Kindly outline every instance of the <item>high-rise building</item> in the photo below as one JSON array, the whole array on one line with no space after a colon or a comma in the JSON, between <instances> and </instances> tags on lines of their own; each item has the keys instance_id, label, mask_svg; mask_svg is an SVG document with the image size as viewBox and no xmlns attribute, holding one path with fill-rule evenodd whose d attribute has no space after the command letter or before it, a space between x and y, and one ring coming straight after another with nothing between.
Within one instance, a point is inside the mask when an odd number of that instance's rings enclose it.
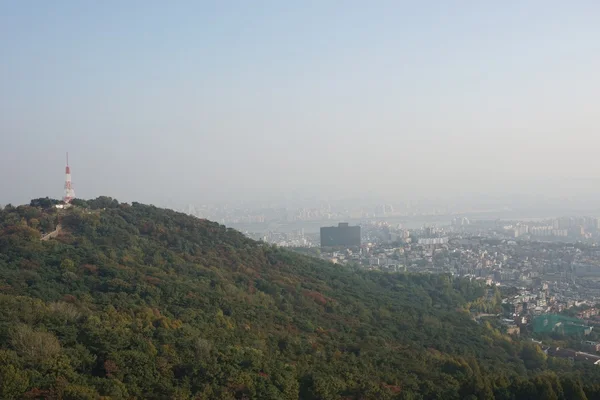
<instances>
[{"instance_id":1,"label":"high-rise building","mask_svg":"<svg viewBox=\"0 0 600 400\"><path fill-rule=\"evenodd\" d=\"M339 223L337 227L321 227L320 230L321 247L332 247L345 246L352 247L361 245L361 239L360 226L351 226L347 223Z\"/></svg>"}]
</instances>

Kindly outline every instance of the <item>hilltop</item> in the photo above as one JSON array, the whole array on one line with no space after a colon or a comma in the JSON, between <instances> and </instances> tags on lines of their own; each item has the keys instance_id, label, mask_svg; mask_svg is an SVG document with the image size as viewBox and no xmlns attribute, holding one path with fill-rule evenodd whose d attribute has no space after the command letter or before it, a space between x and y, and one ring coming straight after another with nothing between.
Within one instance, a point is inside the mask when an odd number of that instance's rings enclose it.
<instances>
[{"instance_id":1,"label":"hilltop","mask_svg":"<svg viewBox=\"0 0 600 400\"><path fill-rule=\"evenodd\" d=\"M547 357L536 344L511 338L492 325L473 322L468 311L472 307L498 308L499 294L477 282L440 275L390 274L348 269L248 239L239 232L216 223L148 205L120 203L109 197L86 201L78 200L67 210L55 209L53 200L39 199L26 206L6 206L0 213L0 398L125 399L450 399L571 399L600 398L600 370ZM40 239L60 226L55 235L47 240Z\"/></svg>"}]
</instances>

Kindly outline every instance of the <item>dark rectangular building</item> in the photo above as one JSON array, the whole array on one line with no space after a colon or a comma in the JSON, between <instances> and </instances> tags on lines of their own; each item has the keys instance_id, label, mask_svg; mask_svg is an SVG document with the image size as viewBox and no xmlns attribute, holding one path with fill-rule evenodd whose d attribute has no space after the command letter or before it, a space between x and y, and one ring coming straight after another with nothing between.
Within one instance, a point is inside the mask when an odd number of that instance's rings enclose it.
<instances>
[{"instance_id":1,"label":"dark rectangular building","mask_svg":"<svg viewBox=\"0 0 600 400\"><path fill-rule=\"evenodd\" d=\"M349 226L348 223L339 223L337 227L320 227L320 233L321 247L336 247L341 246L352 247L361 245L361 239L360 226Z\"/></svg>"}]
</instances>

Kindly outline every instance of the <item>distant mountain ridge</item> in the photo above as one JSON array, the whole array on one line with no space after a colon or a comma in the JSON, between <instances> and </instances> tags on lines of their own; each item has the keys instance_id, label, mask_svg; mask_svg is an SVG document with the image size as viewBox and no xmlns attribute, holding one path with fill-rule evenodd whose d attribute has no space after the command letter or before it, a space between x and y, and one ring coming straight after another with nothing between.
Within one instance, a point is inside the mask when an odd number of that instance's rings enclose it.
<instances>
[{"instance_id":1,"label":"distant mountain ridge","mask_svg":"<svg viewBox=\"0 0 600 400\"><path fill-rule=\"evenodd\" d=\"M547 357L537 345L512 339L489 324L476 324L466 310L484 301L486 289L481 283L439 275L391 274L348 269L252 240L223 225L140 203L124 204L106 196L90 200L74 200L71 209L58 210L51 199L36 199L26 206L8 206L0 211L0 398L111 399L523 399L527 398L588 399L600 397L600 373L594 369ZM42 233L52 232L60 222L62 228L56 236L42 242ZM497 297L484 306L498 307Z\"/></svg>"}]
</instances>

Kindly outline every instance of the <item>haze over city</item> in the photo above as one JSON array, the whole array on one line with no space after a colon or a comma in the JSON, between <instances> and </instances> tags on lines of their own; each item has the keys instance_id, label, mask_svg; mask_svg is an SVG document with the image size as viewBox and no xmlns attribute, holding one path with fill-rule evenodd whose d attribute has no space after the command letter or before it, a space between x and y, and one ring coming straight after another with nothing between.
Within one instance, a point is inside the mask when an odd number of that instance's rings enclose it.
<instances>
[{"instance_id":1,"label":"haze over city","mask_svg":"<svg viewBox=\"0 0 600 400\"><path fill-rule=\"evenodd\" d=\"M28 202L32 197L61 197L65 151L70 151L75 192L84 199L106 194L124 201L140 201L161 205L303 197L321 199L369 196L402 200L423 198L516 199L572 198L593 202L599 199L600 163L596 98L600 88L599 4L593 1L465 2L379 2L367 5L363 2L178 2L174 4L152 1L86 3L21 1L0 3L0 130L3 139L0 148L0 204Z\"/></svg>"}]
</instances>

